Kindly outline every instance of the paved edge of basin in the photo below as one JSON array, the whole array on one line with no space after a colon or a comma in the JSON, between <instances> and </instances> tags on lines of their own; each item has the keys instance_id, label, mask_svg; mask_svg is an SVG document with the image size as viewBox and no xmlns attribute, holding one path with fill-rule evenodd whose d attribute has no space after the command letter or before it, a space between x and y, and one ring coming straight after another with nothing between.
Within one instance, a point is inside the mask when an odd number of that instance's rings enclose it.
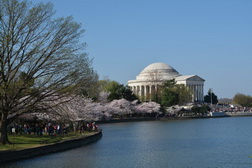
<instances>
[{"instance_id":1,"label":"paved edge of basin","mask_svg":"<svg viewBox=\"0 0 252 168\"><path fill-rule=\"evenodd\" d=\"M102 136L102 132L100 129L96 134L80 138L73 139L60 142L54 144L50 144L33 148L24 149L20 150L12 151L0 151L0 164L3 163L4 163L17 160L26 159L38 156L46 155L47 154L59 152L67 150L72 149L90 144L95 142L99 140Z\"/></svg>"}]
</instances>

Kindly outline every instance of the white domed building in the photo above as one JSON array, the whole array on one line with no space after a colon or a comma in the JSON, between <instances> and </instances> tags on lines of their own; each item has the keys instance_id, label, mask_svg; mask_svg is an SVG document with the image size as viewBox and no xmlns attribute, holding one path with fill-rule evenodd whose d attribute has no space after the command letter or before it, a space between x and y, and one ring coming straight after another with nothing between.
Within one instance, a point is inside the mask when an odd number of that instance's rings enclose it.
<instances>
[{"instance_id":1,"label":"white domed building","mask_svg":"<svg viewBox=\"0 0 252 168\"><path fill-rule=\"evenodd\" d=\"M128 86L132 89L133 93L139 97L143 100L147 100L145 101L151 100L152 95L154 95L159 92L158 91L158 86L162 85L163 81L175 79L177 85L178 84L183 84L189 88L192 92L193 93L192 100L193 101L203 101L204 99L204 82L205 80L200 77L196 75L186 75L188 76L181 75L171 66L164 63L154 63L149 65L137 76L135 80L129 80L128 82Z\"/></svg>"}]
</instances>

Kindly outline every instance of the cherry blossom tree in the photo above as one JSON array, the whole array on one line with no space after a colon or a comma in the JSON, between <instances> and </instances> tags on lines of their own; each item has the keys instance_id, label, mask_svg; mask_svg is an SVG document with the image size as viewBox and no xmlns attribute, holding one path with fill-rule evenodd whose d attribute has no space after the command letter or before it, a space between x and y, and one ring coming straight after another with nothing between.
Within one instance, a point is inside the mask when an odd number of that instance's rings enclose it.
<instances>
[{"instance_id":1,"label":"cherry blossom tree","mask_svg":"<svg viewBox=\"0 0 252 168\"><path fill-rule=\"evenodd\" d=\"M117 100L114 100L107 105L110 109L110 110L112 113L112 115L117 115L122 116L132 114L131 105L130 101L128 101L125 99L121 99Z\"/></svg>"},{"instance_id":2,"label":"cherry blossom tree","mask_svg":"<svg viewBox=\"0 0 252 168\"><path fill-rule=\"evenodd\" d=\"M159 104L155 102L146 102L142 103L138 105L135 106L135 110L137 113L144 114L159 113L160 111L160 104Z\"/></svg>"},{"instance_id":3,"label":"cherry blossom tree","mask_svg":"<svg viewBox=\"0 0 252 168\"><path fill-rule=\"evenodd\" d=\"M79 96L72 96L67 99L65 98L61 100L56 101L44 102L45 103L50 103L50 106L53 107L49 113L32 113L35 117L42 119L58 121L67 122L71 122L73 123L79 121L94 121L109 120L114 118L126 116L128 117L134 114L147 115L154 115L160 112L160 104L153 102L147 102L139 104L137 100L132 102L125 99L114 100L111 102L105 103L95 102L91 99L85 97ZM60 103L60 101L65 101L65 103Z\"/></svg>"},{"instance_id":4,"label":"cherry blossom tree","mask_svg":"<svg viewBox=\"0 0 252 168\"><path fill-rule=\"evenodd\" d=\"M108 103L108 99L109 93L104 91L101 91L99 94L98 98L98 102L102 103L103 104Z\"/></svg>"}]
</instances>

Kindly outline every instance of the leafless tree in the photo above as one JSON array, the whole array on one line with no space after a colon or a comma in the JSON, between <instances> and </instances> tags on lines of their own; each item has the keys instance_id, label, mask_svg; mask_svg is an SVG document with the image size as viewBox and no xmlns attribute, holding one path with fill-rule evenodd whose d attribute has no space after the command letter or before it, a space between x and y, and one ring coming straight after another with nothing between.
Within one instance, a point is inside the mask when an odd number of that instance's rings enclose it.
<instances>
[{"instance_id":1,"label":"leafless tree","mask_svg":"<svg viewBox=\"0 0 252 168\"><path fill-rule=\"evenodd\" d=\"M71 93L78 91L81 87L90 85L90 81L95 80L96 73L91 69L91 61L84 51L85 43L80 43L80 38L84 31L78 23L74 22L72 17L58 18L54 18L54 12L52 3L42 3L35 5L27 1L9 0L0 0L0 132L0 143L3 144L9 143L7 135L7 125L20 115L27 113L43 111L44 113L55 107L45 106L49 103L40 104L46 101L58 101L54 99L66 100L61 98ZM59 104L64 102L59 101Z\"/></svg>"}]
</instances>

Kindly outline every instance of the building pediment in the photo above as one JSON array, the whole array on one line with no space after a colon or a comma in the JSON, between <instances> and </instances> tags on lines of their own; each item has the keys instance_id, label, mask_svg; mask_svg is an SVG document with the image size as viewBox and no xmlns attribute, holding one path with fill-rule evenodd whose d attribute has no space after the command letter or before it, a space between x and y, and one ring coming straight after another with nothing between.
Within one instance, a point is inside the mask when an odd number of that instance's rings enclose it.
<instances>
[{"instance_id":1,"label":"building pediment","mask_svg":"<svg viewBox=\"0 0 252 168\"><path fill-rule=\"evenodd\" d=\"M204 79L196 75L193 76L187 79L189 81L206 81Z\"/></svg>"},{"instance_id":2,"label":"building pediment","mask_svg":"<svg viewBox=\"0 0 252 168\"><path fill-rule=\"evenodd\" d=\"M184 76L179 74L174 68L167 64L161 63L154 63L149 65L142 71L141 71L139 75L137 75L135 80L129 80L128 82L128 86L132 89L133 93L139 97L139 99L144 100L142 101L155 100L153 99L157 94L161 93L156 91L159 89L157 89L159 85L162 85L164 81L168 80L175 79L175 80L177 84L182 84L186 86L192 90L192 101L203 101L204 99L204 79L196 75L190 75Z\"/></svg>"},{"instance_id":3,"label":"building pediment","mask_svg":"<svg viewBox=\"0 0 252 168\"><path fill-rule=\"evenodd\" d=\"M176 81L200 81L204 82L205 80L197 75L190 75L186 76L180 76L176 78Z\"/></svg>"}]
</instances>

